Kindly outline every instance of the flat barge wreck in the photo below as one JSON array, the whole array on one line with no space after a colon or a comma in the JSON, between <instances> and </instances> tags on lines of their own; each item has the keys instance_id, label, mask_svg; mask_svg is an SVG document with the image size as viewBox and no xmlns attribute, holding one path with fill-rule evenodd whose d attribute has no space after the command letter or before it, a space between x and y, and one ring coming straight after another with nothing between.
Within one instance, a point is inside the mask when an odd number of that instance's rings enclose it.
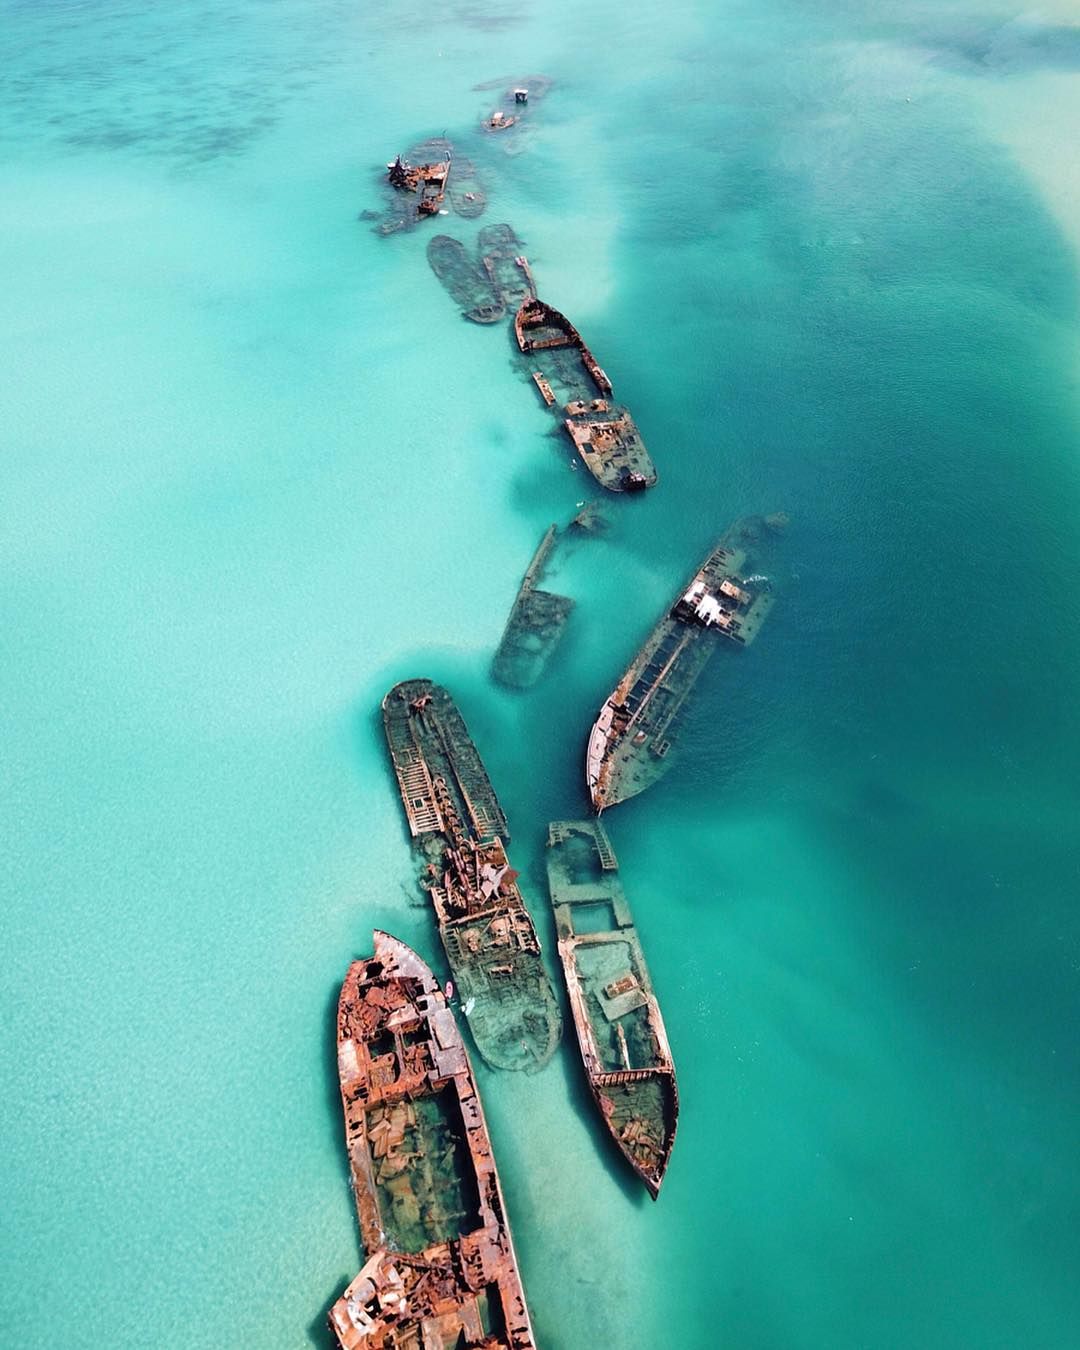
<instances>
[{"instance_id":1,"label":"flat barge wreck","mask_svg":"<svg viewBox=\"0 0 1080 1350\"><path fill-rule=\"evenodd\" d=\"M514 327L519 350L532 362L531 374L546 405L554 410L556 403L561 403L561 423L587 468L602 486L614 492L641 491L656 484L657 473L629 410L614 401L612 383L570 321L558 311L537 298L527 298L517 311Z\"/></svg>"},{"instance_id":2,"label":"flat barge wreck","mask_svg":"<svg viewBox=\"0 0 1080 1350\"><path fill-rule=\"evenodd\" d=\"M637 933L617 872L617 859L601 823L594 821L552 821L548 834L547 871L558 936L558 950L564 972L581 1055L594 1099L611 1135L654 1199L658 1196L674 1144L679 1110L677 1083L668 1040Z\"/></svg>"},{"instance_id":3,"label":"flat barge wreck","mask_svg":"<svg viewBox=\"0 0 1080 1350\"><path fill-rule=\"evenodd\" d=\"M543 962L539 941L502 843L509 838L505 816L460 712L445 689L424 679L402 682L385 695L382 706L385 732L412 839L426 865L423 883L431 900L450 969L479 1052L491 1067L535 1071L550 1060L561 1036L561 1014Z\"/></svg>"},{"instance_id":4,"label":"flat barge wreck","mask_svg":"<svg viewBox=\"0 0 1080 1350\"><path fill-rule=\"evenodd\" d=\"M741 647L752 643L773 603L771 584L764 576L747 576L748 548L760 543L773 527L760 516L739 521L712 551L643 644L600 712L589 736L586 755L586 781L594 809L598 812L637 794L659 779L669 766L674 723L715 647L713 636L723 637Z\"/></svg>"},{"instance_id":5,"label":"flat barge wreck","mask_svg":"<svg viewBox=\"0 0 1080 1350\"><path fill-rule=\"evenodd\" d=\"M492 664L493 676L499 683L515 689L527 689L537 682L561 637L576 602L569 597L540 589L537 584L542 579L545 566L556 543L557 525L548 528L524 576Z\"/></svg>"},{"instance_id":6,"label":"flat barge wreck","mask_svg":"<svg viewBox=\"0 0 1080 1350\"><path fill-rule=\"evenodd\" d=\"M352 963L340 993L337 1030L338 1063L352 1185L367 1263L330 1310L327 1320L340 1350L536 1350L488 1131L469 1060L453 1015L429 968L409 947L384 932L375 931L373 957Z\"/></svg>"}]
</instances>

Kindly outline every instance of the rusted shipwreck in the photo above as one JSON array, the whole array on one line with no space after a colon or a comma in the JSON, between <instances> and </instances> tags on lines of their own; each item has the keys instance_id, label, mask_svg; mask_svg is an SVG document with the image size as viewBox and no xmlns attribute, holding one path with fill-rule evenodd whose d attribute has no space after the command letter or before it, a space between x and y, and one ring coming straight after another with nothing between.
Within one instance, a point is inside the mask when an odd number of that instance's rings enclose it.
<instances>
[{"instance_id":1,"label":"rusted shipwreck","mask_svg":"<svg viewBox=\"0 0 1080 1350\"><path fill-rule=\"evenodd\" d=\"M575 603L571 598L541 589L538 585L556 542L557 526L553 524L548 528L524 576L492 664L492 672L498 682L512 688L525 689L536 683L561 638Z\"/></svg>"},{"instance_id":2,"label":"rusted shipwreck","mask_svg":"<svg viewBox=\"0 0 1080 1350\"><path fill-rule=\"evenodd\" d=\"M552 821L548 832L547 871L558 936L558 950L564 972L581 1055L594 1099L611 1135L654 1199L658 1196L674 1144L679 1110L677 1083L668 1040L637 932L618 876L618 861L600 821Z\"/></svg>"},{"instance_id":3,"label":"rusted shipwreck","mask_svg":"<svg viewBox=\"0 0 1080 1350\"><path fill-rule=\"evenodd\" d=\"M384 182L388 190L386 208L383 213L364 211L360 218L374 220L376 233L386 235L412 229L421 221L446 213L446 199L455 213L464 217L476 217L485 209L486 198L473 165L466 157L456 152L450 140L444 137L436 137L420 143L387 164Z\"/></svg>"},{"instance_id":4,"label":"rusted shipwreck","mask_svg":"<svg viewBox=\"0 0 1080 1350\"><path fill-rule=\"evenodd\" d=\"M754 641L774 601L771 581L763 575L749 575L751 568L764 562L763 549L773 528L763 517L752 517L739 521L713 549L651 633L604 704L592 728L586 750L586 780L594 810L600 811L639 793L659 779L669 766L675 722L715 647L714 637L722 637L741 647Z\"/></svg>"},{"instance_id":5,"label":"rusted shipwreck","mask_svg":"<svg viewBox=\"0 0 1080 1350\"><path fill-rule=\"evenodd\" d=\"M426 251L429 264L439 281L460 308L464 316L473 322L481 324L493 324L506 316L506 308L493 287L489 277L473 260L461 242L447 235L435 235L429 242Z\"/></svg>"},{"instance_id":6,"label":"rusted shipwreck","mask_svg":"<svg viewBox=\"0 0 1080 1350\"><path fill-rule=\"evenodd\" d=\"M519 347L530 363L530 372L546 405L554 410L557 404L563 405L557 415L585 465L601 485L614 492L639 491L654 485L658 476L630 411L614 401L612 383L568 318L536 297L525 300L515 316L515 335Z\"/></svg>"},{"instance_id":7,"label":"rusted shipwreck","mask_svg":"<svg viewBox=\"0 0 1080 1350\"><path fill-rule=\"evenodd\" d=\"M412 839L425 864L423 883L432 902L443 945L475 1043L484 1060L495 1068L537 1070L551 1058L561 1034L561 1014L542 958L539 941L502 843L509 837L505 816L463 719L447 690L423 678L398 684L383 699L384 728Z\"/></svg>"},{"instance_id":8,"label":"rusted shipwreck","mask_svg":"<svg viewBox=\"0 0 1080 1350\"><path fill-rule=\"evenodd\" d=\"M340 1350L460 1350L534 1350L535 1343L488 1131L469 1061L453 1015L429 968L406 944L377 930L372 958L352 963L342 987L338 1009L338 1062L350 1171L367 1263L333 1306L327 1320Z\"/></svg>"}]
</instances>

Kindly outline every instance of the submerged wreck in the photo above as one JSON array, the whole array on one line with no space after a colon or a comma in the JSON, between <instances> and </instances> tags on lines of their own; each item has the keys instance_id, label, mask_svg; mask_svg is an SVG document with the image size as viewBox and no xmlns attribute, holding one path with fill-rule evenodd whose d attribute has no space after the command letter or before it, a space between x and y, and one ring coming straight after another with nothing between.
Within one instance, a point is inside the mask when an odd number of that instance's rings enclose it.
<instances>
[{"instance_id":1,"label":"submerged wreck","mask_svg":"<svg viewBox=\"0 0 1080 1350\"><path fill-rule=\"evenodd\" d=\"M679 1107L675 1070L660 1010L654 994L641 945L617 873L618 863L600 821L552 821L548 834L547 871L558 936L558 950L564 972L581 1055L594 1099L611 1135L654 1199L658 1196L674 1143Z\"/></svg>"},{"instance_id":2,"label":"submerged wreck","mask_svg":"<svg viewBox=\"0 0 1080 1350\"><path fill-rule=\"evenodd\" d=\"M488 277L493 290L507 309L514 313L527 299L535 298L535 286L529 263L524 255L522 242L508 223L498 223L479 230L478 241L484 271Z\"/></svg>"},{"instance_id":3,"label":"submerged wreck","mask_svg":"<svg viewBox=\"0 0 1080 1350\"><path fill-rule=\"evenodd\" d=\"M656 484L657 474L635 422L626 408L613 401L612 383L568 318L539 299L529 298L519 307L515 319L515 334L519 348L532 364L531 374L547 406L564 405L559 415L566 431L587 468L602 486L612 491L639 491Z\"/></svg>"},{"instance_id":4,"label":"submerged wreck","mask_svg":"<svg viewBox=\"0 0 1080 1350\"><path fill-rule=\"evenodd\" d=\"M537 682L560 639L575 603L573 599L538 588L557 536L557 525L548 528L524 576L492 665L493 674L498 683L524 690Z\"/></svg>"},{"instance_id":5,"label":"submerged wreck","mask_svg":"<svg viewBox=\"0 0 1080 1350\"><path fill-rule=\"evenodd\" d=\"M434 137L416 145L387 164L384 182L389 190L386 209L382 214L364 210L360 218L374 220L376 232L384 236L414 228L418 222L446 212L445 203L449 197L450 208L457 214L469 218L477 216L485 209L486 198L471 161L455 152L451 141L444 137Z\"/></svg>"},{"instance_id":6,"label":"submerged wreck","mask_svg":"<svg viewBox=\"0 0 1080 1350\"><path fill-rule=\"evenodd\" d=\"M428 243L426 252L429 264L442 285L460 308L464 316L474 322L482 324L493 324L505 317L506 307L497 293L488 275L476 265L461 242L441 233L433 237Z\"/></svg>"},{"instance_id":7,"label":"submerged wreck","mask_svg":"<svg viewBox=\"0 0 1080 1350\"><path fill-rule=\"evenodd\" d=\"M462 717L446 690L424 679L400 683L385 696L382 707L385 732L412 840L426 863L423 884L431 900L450 969L479 1052L492 1067L532 1071L541 1068L553 1055L561 1034L561 1014L543 962L539 940L501 841L509 837L505 816Z\"/></svg>"},{"instance_id":8,"label":"submerged wreck","mask_svg":"<svg viewBox=\"0 0 1080 1350\"><path fill-rule=\"evenodd\" d=\"M508 224L502 223L482 228L478 236L479 262L475 261L462 242L443 234L437 235L428 244L427 257L434 273L468 319L481 324L495 323L518 308L524 300L535 294L531 271L527 260L521 252L521 242Z\"/></svg>"},{"instance_id":9,"label":"submerged wreck","mask_svg":"<svg viewBox=\"0 0 1080 1350\"><path fill-rule=\"evenodd\" d=\"M505 132L516 126L520 126L528 111L530 100L539 101L551 87L552 81L548 76L534 75L504 80L493 80L474 86L476 91L503 90L498 106L484 114L480 124L484 130L491 132Z\"/></svg>"},{"instance_id":10,"label":"submerged wreck","mask_svg":"<svg viewBox=\"0 0 1080 1350\"><path fill-rule=\"evenodd\" d=\"M768 577L748 574L751 563L748 550L760 548L769 532L779 527L758 516L738 521L709 555L646 640L600 711L589 737L586 756L586 780L593 807L598 812L639 793L659 779L669 766L674 723L716 645L712 638L720 636L742 647L753 642L774 601Z\"/></svg>"},{"instance_id":11,"label":"submerged wreck","mask_svg":"<svg viewBox=\"0 0 1080 1350\"><path fill-rule=\"evenodd\" d=\"M429 968L409 947L384 932L375 932L373 957L352 963L340 993L337 1032L339 1074L351 1178L367 1261L328 1314L328 1323L340 1350L460 1350L534 1350L535 1344L486 1123L468 1058L453 1015Z\"/></svg>"}]
</instances>

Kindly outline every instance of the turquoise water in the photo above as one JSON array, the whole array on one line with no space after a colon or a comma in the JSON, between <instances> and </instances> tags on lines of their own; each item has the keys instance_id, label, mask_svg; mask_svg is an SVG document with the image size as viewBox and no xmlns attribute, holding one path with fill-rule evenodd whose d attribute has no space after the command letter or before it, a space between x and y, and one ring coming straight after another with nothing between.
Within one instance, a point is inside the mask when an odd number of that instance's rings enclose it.
<instances>
[{"instance_id":1,"label":"turquoise water","mask_svg":"<svg viewBox=\"0 0 1080 1350\"><path fill-rule=\"evenodd\" d=\"M534 911L550 935L541 877L544 823L582 808L581 745L595 708L678 581L735 515L787 509L793 581L756 647L714 659L693 707L685 759L664 784L608 817L678 1063L683 1113L671 1170L656 1207L630 1183L594 1124L570 1044L537 1079L479 1073L538 1336L545 1350L1067 1347L1078 1343L1078 805L1078 235L1068 174L1080 39L1067 3L1020 21L1004 4L795 3L440 7L411 0L371 15L331 0L162 5L4 2L0 104L5 430L0 482L4 1094L3 1341L14 1346L323 1347L322 1316L360 1260L337 1102L330 1012L349 959L384 925L435 959L374 712L393 680L425 673L454 689L507 808ZM446 129L486 175L490 221L513 221L548 297L579 325L637 416L662 478L646 499L612 502L612 531L565 554L553 582L579 603L547 680L526 698L495 689L486 671L519 576L544 526L587 495L501 333L464 325L426 267L421 234L379 241L354 217L377 200L372 170L400 146ZM490 100L472 85L528 70L556 79L515 155L469 131Z\"/></svg>"}]
</instances>

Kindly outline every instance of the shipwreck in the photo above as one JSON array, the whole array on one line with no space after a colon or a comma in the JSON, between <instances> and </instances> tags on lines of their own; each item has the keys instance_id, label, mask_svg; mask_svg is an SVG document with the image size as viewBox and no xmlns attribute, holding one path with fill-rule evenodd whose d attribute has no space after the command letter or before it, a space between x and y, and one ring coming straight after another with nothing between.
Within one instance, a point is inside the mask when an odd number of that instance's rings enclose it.
<instances>
[{"instance_id":1,"label":"shipwreck","mask_svg":"<svg viewBox=\"0 0 1080 1350\"><path fill-rule=\"evenodd\" d=\"M515 315L515 334L518 346L530 363L530 373L546 405L554 411L559 403L558 416L577 453L598 482L610 491L633 492L655 485L658 476L638 429L628 409L614 401L612 383L577 330L564 315L536 297L526 299Z\"/></svg>"},{"instance_id":2,"label":"shipwreck","mask_svg":"<svg viewBox=\"0 0 1080 1350\"><path fill-rule=\"evenodd\" d=\"M655 1200L658 1196L674 1145L679 1109L677 1083L669 1043L640 942L619 878L617 858L600 821L552 821L548 835L547 872L558 937L558 952L563 967L581 1056L594 1100L615 1143Z\"/></svg>"},{"instance_id":3,"label":"shipwreck","mask_svg":"<svg viewBox=\"0 0 1080 1350\"><path fill-rule=\"evenodd\" d=\"M423 884L430 898L445 951L477 1049L491 1067L534 1071L549 1062L561 1035L561 1015L541 954L539 940L502 842L509 838L506 819L462 716L446 689L422 678L398 684L385 696L382 706L384 728L410 834L424 864Z\"/></svg>"},{"instance_id":4,"label":"shipwreck","mask_svg":"<svg viewBox=\"0 0 1080 1350\"><path fill-rule=\"evenodd\" d=\"M350 1171L366 1263L329 1312L328 1324L341 1350L535 1350L535 1343L487 1126L469 1060L452 1012L430 969L406 944L377 930L372 957L352 963L340 992L337 1026L338 1065Z\"/></svg>"},{"instance_id":5,"label":"shipwreck","mask_svg":"<svg viewBox=\"0 0 1080 1350\"><path fill-rule=\"evenodd\" d=\"M663 775L670 765L674 727L689 695L721 637L739 647L753 643L774 602L772 583L765 575L750 575L752 549L759 556L769 534L776 530L783 517L752 517L739 521L713 549L649 635L601 709L589 736L586 754L586 782L593 806L597 813L644 790Z\"/></svg>"}]
</instances>

